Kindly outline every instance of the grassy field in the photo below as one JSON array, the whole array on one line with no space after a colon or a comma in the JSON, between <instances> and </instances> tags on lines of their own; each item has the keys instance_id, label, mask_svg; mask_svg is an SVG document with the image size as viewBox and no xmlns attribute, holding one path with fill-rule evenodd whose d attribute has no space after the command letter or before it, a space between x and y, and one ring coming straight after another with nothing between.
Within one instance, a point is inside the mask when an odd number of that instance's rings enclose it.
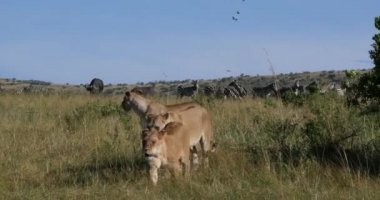
<instances>
[{"instance_id":1,"label":"grassy field","mask_svg":"<svg viewBox=\"0 0 380 200\"><path fill-rule=\"evenodd\" d=\"M171 179L163 170L160 175L158 186L153 188L149 183L146 165L142 157L140 135L137 116L133 113L126 113L119 107L123 96L93 96L84 94L26 95L0 94L0 199L7 199L380 199L380 114L347 107L341 98L331 95L309 97L302 106L286 105L275 99L245 99L241 101L232 101L210 100L200 97L195 99L209 109L212 116L217 143L217 152L210 157L210 167L192 171L190 179ZM156 100L163 103L175 103L175 99L161 99Z\"/></svg>"}]
</instances>

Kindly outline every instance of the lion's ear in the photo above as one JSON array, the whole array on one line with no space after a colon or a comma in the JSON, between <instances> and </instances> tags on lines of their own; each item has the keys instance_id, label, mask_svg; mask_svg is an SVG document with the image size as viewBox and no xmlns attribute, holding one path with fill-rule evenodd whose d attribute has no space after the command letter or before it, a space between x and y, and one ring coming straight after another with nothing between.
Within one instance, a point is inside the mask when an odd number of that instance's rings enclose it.
<instances>
[{"instance_id":1,"label":"lion's ear","mask_svg":"<svg viewBox=\"0 0 380 200\"><path fill-rule=\"evenodd\" d=\"M131 95L129 91L128 91L124 94L128 97L130 97L130 95Z\"/></svg>"},{"instance_id":2,"label":"lion's ear","mask_svg":"<svg viewBox=\"0 0 380 200\"><path fill-rule=\"evenodd\" d=\"M177 128L178 128L183 125L182 123L178 122L171 122L167 124L166 124L163 130L167 133L166 134L170 135L175 133Z\"/></svg>"}]
</instances>

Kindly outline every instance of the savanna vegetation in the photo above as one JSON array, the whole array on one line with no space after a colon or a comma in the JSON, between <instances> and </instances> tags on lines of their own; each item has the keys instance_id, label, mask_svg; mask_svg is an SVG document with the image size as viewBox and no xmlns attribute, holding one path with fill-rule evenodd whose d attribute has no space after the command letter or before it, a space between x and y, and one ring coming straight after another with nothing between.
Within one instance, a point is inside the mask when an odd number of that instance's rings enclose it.
<instances>
[{"instance_id":1,"label":"savanna vegetation","mask_svg":"<svg viewBox=\"0 0 380 200\"><path fill-rule=\"evenodd\" d=\"M165 171L161 171L158 185L154 187L149 183L146 164L143 158L138 120L136 114L124 112L120 106L122 95L91 95L80 92L79 86L65 90L71 86L62 86L58 91L52 92L26 85L20 93L18 88L14 88L15 80L5 82L5 92L0 92L0 199L7 199L380 199L380 150L379 73L380 69L379 54L380 35L376 34L370 56L374 60L375 68L368 73L356 77L352 73L352 86L348 86L348 96L339 96L335 93L290 96L283 99L272 98L264 99L254 99L250 97L236 101L214 99L199 95L193 99L207 108L211 114L217 143L217 151L210 156L209 168L200 168L191 172L190 178L171 179ZM175 103L179 100L168 94L154 100L166 104ZM375 27L380 30L380 17L375 18ZM351 103L354 98L356 104Z\"/></svg>"},{"instance_id":2,"label":"savanna vegetation","mask_svg":"<svg viewBox=\"0 0 380 200\"><path fill-rule=\"evenodd\" d=\"M357 77L352 87L356 98L360 98L361 103L371 103L380 104L380 16L376 17L374 21L375 28L379 31L372 38L374 42L372 45L373 49L369 51L370 58L373 60L374 68L368 73L364 74L359 77Z\"/></svg>"},{"instance_id":3,"label":"savanna vegetation","mask_svg":"<svg viewBox=\"0 0 380 200\"><path fill-rule=\"evenodd\" d=\"M365 112L360 108L347 106L345 99L334 94L312 95L300 100L302 104L289 102L285 104L276 99L255 99L249 98L238 101L225 101L198 96L195 100L207 107L212 116L218 151L210 156L210 167L192 171L190 179L181 178L173 179L161 170L158 186L154 187L149 183L147 172L141 149L140 130L137 117L134 113L127 113L119 107L123 96L108 96L84 94L25 94L17 95L5 93L0 95L0 198L5 199L378 199L380 195L380 114L376 112ZM168 97L155 99L166 104L177 102L175 98Z\"/></svg>"}]
</instances>

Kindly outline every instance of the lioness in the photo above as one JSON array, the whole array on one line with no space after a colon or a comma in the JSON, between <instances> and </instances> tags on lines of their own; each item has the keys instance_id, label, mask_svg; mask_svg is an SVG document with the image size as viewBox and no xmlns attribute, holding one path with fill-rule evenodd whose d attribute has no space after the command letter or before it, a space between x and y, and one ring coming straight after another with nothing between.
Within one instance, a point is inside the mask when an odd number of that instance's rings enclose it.
<instances>
[{"instance_id":1,"label":"lioness","mask_svg":"<svg viewBox=\"0 0 380 200\"><path fill-rule=\"evenodd\" d=\"M166 125L164 129L160 131L154 128L150 129L145 129L142 134L143 140L144 157L148 160L150 169L149 170L150 179L155 186L158 180L158 174L157 170L162 166L168 168L172 175L176 176L181 170L184 175L188 175L190 165L189 160L190 149L189 144L189 136L188 132L190 130L181 124L181 123L173 122Z\"/></svg>"},{"instance_id":2,"label":"lioness","mask_svg":"<svg viewBox=\"0 0 380 200\"><path fill-rule=\"evenodd\" d=\"M174 112L166 112L168 113L157 115L148 115L146 119L147 123L147 127L150 129L151 128L155 128L159 130L162 130L166 125L167 124L171 122L181 122L182 124L182 119L181 115Z\"/></svg>"},{"instance_id":3,"label":"lioness","mask_svg":"<svg viewBox=\"0 0 380 200\"><path fill-rule=\"evenodd\" d=\"M188 126L188 121L183 121L182 116L181 118L183 110L178 113L174 112L168 112L164 114L158 115L153 115L155 116L149 115L147 118L147 127L150 128L155 128L159 130L161 130L168 124L172 122L179 122L183 123L184 126ZM189 132L188 133L190 138L189 142L191 147L195 147L199 142L200 144L203 155L207 152L211 150L212 150L212 140L211 135L203 134L198 134L201 130L196 127L189 127L191 128ZM196 117L200 117L202 116L197 116L197 114L196 110L195 110L190 109L186 111L188 115L191 115L195 117L191 119L195 119Z\"/></svg>"},{"instance_id":4,"label":"lioness","mask_svg":"<svg viewBox=\"0 0 380 200\"><path fill-rule=\"evenodd\" d=\"M208 152L211 148L211 141L213 138L213 133L211 124L211 120L208 112L205 108L198 104L193 102L183 103L170 105L166 105L166 106L144 97L138 90L126 91L122 104L122 106L126 111L133 110L139 115L141 128L144 130L147 126L147 119L152 116L162 115L168 113L174 113L179 115L181 120L180 121L183 125L192 130L187 134L190 134L190 143L192 146L200 142L201 144L202 152ZM160 131L168 122L164 123L166 124L160 125Z\"/></svg>"},{"instance_id":5,"label":"lioness","mask_svg":"<svg viewBox=\"0 0 380 200\"><path fill-rule=\"evenodd\" d=\"M164 114L168 112L174 112L183 111L183 116L184 121L187 121L187 118L191 118L191 116L188 116L186 113L190 108L195 109L202 113L207 113L208 116L207 110L200 105L194 102L188 102L176 104L168 105L164 105L154 101L145 97L141 91L134 89L134 90L126 92L121 105L122 105L123 109L128 112L128 111L133 110L140 118L140 124L142 129L146 129L146 120L149 115L153 116L156 115Z\"/></svg>"}]
</instances>

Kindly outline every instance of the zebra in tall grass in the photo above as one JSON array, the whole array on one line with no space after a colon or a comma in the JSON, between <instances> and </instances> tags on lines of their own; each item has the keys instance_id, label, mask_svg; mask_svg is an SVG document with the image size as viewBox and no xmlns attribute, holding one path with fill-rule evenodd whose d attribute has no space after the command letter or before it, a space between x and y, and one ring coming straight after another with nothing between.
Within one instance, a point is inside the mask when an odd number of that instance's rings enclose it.
<instances>
[{"instance_id":1,"label":"zebra in tall grass","mask_svg":"<svg viewBox=\"0 0 380 200\"><path fill-rule=\"evenodd\" d=\"M225 94L224 96L224 89L226 88L222 88L218 87L217 88L212 86L207 86L205 87L204 87L203 91L206 96L214 96L218 98L224 98Z\"/></svg>"},{"instance_id":2,"label":"zebra in tall grass","mask_svg":"<svg viewBox=\"0 0 380 200\"><path fill-rule=\"evenodd\" d=\"M197 94L198 90L199 87L198 82L196 79L194 82L193 80L193 86L188 87L184 87L181 85L180 84L177 88L177 94L179 98L181 98L185 96L193 97L193 96Z\"/></svg>"},{"instance_id":3,"label":"zebra in tall grass","mask_svg":"<svg viewBox=\"0 0 380 200\"><path fill-rule=\"evenodd\" d=\"M281 97L282 97L287 93L292 93L297 96L304 92L304 87L300 85L300 83L298 79L291 87L284 87L280 88L278 92Z\"/></svg>"},{"instance_id":4,"label":"zebra in tall grass","mask_svg":"<svg viewBox=\"0 0 380 200\"><path fill-rule=\"evenodd\" d=\"M220 98L226 98L230 97L231 98L238 98L237 94L236 96L236 92L233 88L232 90L234 91L230 91L231 88L222 88L218 87L206 86L203 91L206 96Z\"/></svg>"},{"instance_id":5,"label":"zebra in tall grass","mask_svg":"<svg viewBox=\"0 0 380 200\"><path fill-rule=\"evenodd\" d=\"M247 90L245 88L238 84L236 80L233 80L224 90L224 92L225 98L240 99L243 97L247 96Z\"/></svg>"},{"instance_id":6,"label":"zebra in tall grass","mask_svg":"<svg viewBox=\"0 0 380 200\"><path fill-rule=\"evenodd\" d=\"M279 92L279 90L277 82L274 82L264 87L254 87L252 88L252 92L254 97L258 97L267 98L273 96L278 96Z\"/></svg>"},{"instance_id":7,"label":"zebra in tall grass","mask_svg":"<svg viewBox=\"0 0 380 200\"><path fill-rule=\"evenodd\" d=\"M344 96L346 92L346 88L342 88L342 85L338 83L334 82L332 82L328 84L322 88L321 87L320 93L323 94L327 93L328 92L336 92L338 96Z\"/></svg>"},{"instance_id":8,"label":"zebra in tall grass","mask_svg":"<svg viewBox=\"0 0 380 200\"><path fill-rule=\"evenodd\" d=\"M228 85L234 87L238 93L240 97L244 97L247 96L248 93L246 89L242 86L238 84L236 80L234 80Z\"/></svg>"},{"instance_id":9,"label":"zebra in tall grass","mask_svg":"<svg viewBox=\"0 0 380 200\"><path fill-rule=\"evenodd\" d=\"M240 97L238 93L235 88L231 87L226 87L223 92L224 94L224 98L227 99L231 98L234 99L240 99Z\"/></svg>"}]
</instances>

